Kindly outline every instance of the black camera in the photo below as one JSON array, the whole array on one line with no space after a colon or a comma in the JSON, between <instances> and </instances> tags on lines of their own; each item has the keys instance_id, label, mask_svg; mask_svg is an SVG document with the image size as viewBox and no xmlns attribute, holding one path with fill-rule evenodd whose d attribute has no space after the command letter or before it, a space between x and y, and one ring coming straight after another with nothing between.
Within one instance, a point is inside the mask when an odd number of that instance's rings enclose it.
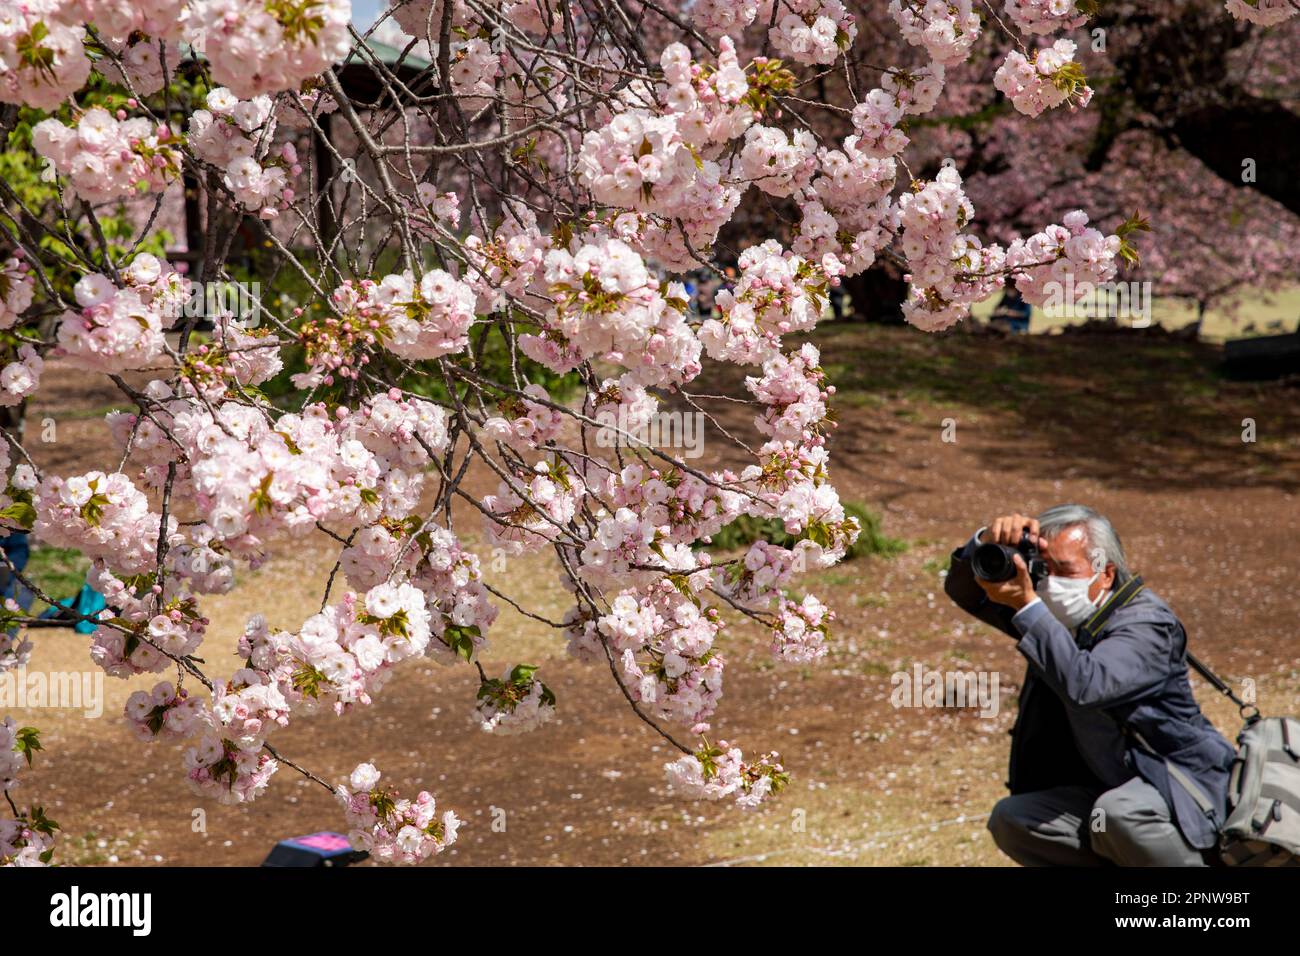
<instances>
[{"instance_id":1,"label":"black camera","mask_svg":"<svg viewBox=\"0 0 1300 956\"><path fill-rule=\"evenodd\" d=\"M1035 586L1048 575L1047 567L1027 529L1022 532L1021 541L1016 548L994 543L980 544L975 548L971 558L972 570L976 577L987 581L998 582L1009 580L1017 576L1017 571L1013 559L1018 552L1025 561L1031 580Z\"/></svg>"}]
</instances>

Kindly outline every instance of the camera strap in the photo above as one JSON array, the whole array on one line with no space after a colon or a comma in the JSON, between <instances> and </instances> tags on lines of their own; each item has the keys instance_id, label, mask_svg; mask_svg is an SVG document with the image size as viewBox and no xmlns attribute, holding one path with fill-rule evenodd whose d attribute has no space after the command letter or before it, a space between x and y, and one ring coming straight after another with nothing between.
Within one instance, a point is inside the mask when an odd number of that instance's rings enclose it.
<instances>
[{"instance_id":1,"label":"camera strap","mask_svg":"<svg viewBox=\"0 0 1300 956\"><path fill-rule=\"evenodd\" d=\"M1097 612L1078 629L1078 642L1084 646L1090 645L1113 613L1133 600L1145 587L1141 577L1135 575L1127 580ZM1233 692L1230 686L1188 650L1186 656L1189 665L1219 692L1231 700L1237 707L1242 718L1251 722L1259 719L1259 712L1253 705L1242 700Z\"/></svg>"},{"instance_id":2,"label":"camera strap","mask_svg":"<svg viewBox=\"0 0 1300 956\"><path fill-rule=\"evenodd\" d=\"M1110 617L1115 611L1127 604L1144 589L1144 583L1139 575L1131 577L1119 588L1113 592L1109 600L1078 628L1076 640L1082 645L1091 645Z\"/></svg>"},{"instance_id":3,"label":"camera strap","mask_svg":"<svg viewBox=\"0 0 1300 956\"><path fill-rule=\"evenodd\" d=\"M1206 665L1188 651L1186 655L1189 664L1208 682L1219 692L1228 698L1237 706L1240 716L1249 723L1253 723L1261 718L1257 707L1253 704L1245 702L1235 694L1227 683L1220 678Z\"/></svg>"},{"instance_id":4,"label":"camera strap","mask_svg":"<svg viewBox=\"0 0 1300 956\"><path fill-rule=\"evenodd\" d=\"M1217 823L1214 804L1195 781L1181 768L1158 752L1138 730L1112 713L1111 717L1116 721L1122 734L1151 756L1162 762L1169 776L1191 797L1203 814ZM1127 580L1114 594L1110 600L1079 628L1079 633L1085 641L1091 642L1114 612L1131 602L1146 587L1140 576L1135 575ZM1242 708L1247 707L1232 692L1228 686L1188 651L1186 656L1190 665L1195 669L1222 693L1228 696Z\"/></svg>"}]
</instances>

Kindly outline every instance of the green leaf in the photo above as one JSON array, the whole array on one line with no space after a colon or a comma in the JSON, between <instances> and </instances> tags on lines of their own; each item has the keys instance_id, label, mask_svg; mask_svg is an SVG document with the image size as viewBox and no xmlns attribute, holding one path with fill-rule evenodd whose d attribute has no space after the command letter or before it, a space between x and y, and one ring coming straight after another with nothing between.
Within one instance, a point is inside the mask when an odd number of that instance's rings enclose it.
<instances>
[{"instance_id":1,"label":"green leaf","mask_svg":"<svg viewBox=\"0 0 1300 956\"><path fill-rule=\"evenodd\" d=\"M46 816L44 808L40 806L36 806L29 811L29 826L34 830L50 835L60 829L60 825L55 821Z\"/></svg>"},{"instance_id":2,"label":"green leaf","mask_svg":"<svg viewBox=\"0 0 1300 956\"><path fill-rule=\"evenodd\" d=\"M34 752L44 749L39 740L39 732L37 728L31 727L23 727L17 732L15 744L13 750L25 757L28 765L32 765Z\"/></svg>"},{"instance_id":3,"label":"green leaf","mask_svg":"<svg viewBox=\"0 0 1300 956\"><path fill-rule=\"evenodd\" d=\"M1135 211L1128 219L1117 228L1116 233L1120 238L1124 238L1137 231L1146 232L1151 232L1151 227L1149 218L1142 216L1139 211Z\"/></svg>"},{"instance_id":4,"label":"green leaf","mask_svg":"<svg viewBox=\"0 0 1300 956\"><path fill-rule=\"evenodd\" d=\"M512 683L531 683L533 676L539 668L537 665L520 664L511 670L510 679Z\"/></svg>"},{"instance_id":5,"label":"green leaf","mask_svg":"<svg viewBox=\"0 0 1300 956\"><path fill-rule=\"evenodd\" d=\"M10 520L21 528L30 529L33 525L36 518L36 511L30 503L17 501L0 511L0 519Z\"/></svg>"}]
</instances>

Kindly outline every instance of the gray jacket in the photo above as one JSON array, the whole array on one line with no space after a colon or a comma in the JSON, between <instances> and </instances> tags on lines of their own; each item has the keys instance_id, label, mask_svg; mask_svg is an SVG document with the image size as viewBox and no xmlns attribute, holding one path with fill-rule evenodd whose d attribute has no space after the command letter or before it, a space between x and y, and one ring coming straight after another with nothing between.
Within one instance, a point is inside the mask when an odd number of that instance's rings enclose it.
<instances>
[{"instance_id":1,"label":"gray jacket","mask_svg":"<svg viewBox=\"0 0 1300 956\"><path fill-rule=\"evenodd\" d=\"M1180 830L1191 846L1201 849L1212 847L1226 815L1228 775L1236 751L1203 715L1191 692L1186 661L1186 633L1171 609L1136 577L1118 583L1107 603L1073 634L1040 601L1016 615L1013 609L989 601L969 567L973 541L955 551L944 589L959 607L1019 640L1016 647L1028 661L1012 743L1008 786L1013 794L1074 784L1109 790L1138 775L1157 788L1171 808ZM1207 809L1170 777L1166 761L1176 764L1200 791ZM1139 735L1155 754L1135 742Z\"/></svg>"}]
</instances>

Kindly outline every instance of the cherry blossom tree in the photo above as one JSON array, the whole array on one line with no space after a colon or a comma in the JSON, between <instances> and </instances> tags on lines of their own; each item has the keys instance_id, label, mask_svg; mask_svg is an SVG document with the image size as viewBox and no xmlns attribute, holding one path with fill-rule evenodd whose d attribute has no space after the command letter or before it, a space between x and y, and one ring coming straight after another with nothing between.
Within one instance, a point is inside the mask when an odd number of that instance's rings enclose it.
<instances>
[{"instance_id":1,"label":"cherry blossom tree","mask_svg":"<svg viewBox=\"0 0 1300 956\"><path fill-rule=\"evenodd\" d=\"M1151 283L1155 295L1182 297L1201 307L1231 308L1245 291L1253 296L1300 281L1294 250L1300 216L1294 176L1300 132L1293 91L1300 85L1300 32L1268 23L1224 18L1220 0L1107 0L1080 25L1057 37L1075 44L1074 56L1096 93L1086 109L1058 109L1038 117L1026 116L997 85L997 74L1009 56L1026 57L1018 30L983 29L966 61L946 69L943 93L935 109L909 124L908 164L913 178L932 179L943 163L955 164L975 209L973 230L1004 243L1077 207L1083 195L1095 225L1110 232L1139 209L1153 211L1141 265L1125 277ZM849 4L858 22L858 38L845 55L843 75L857 77L872 64L906 61L906 46L885 4ZM857 315L863 318L891 318L906 295L905 268L886 254L865 272L844 277ZM737 249L771 232L773 206L748 203L739 208L720 236ZM820 136L842 138L852 131L839 116L823 111L801 116ZM816 76L816 98L829 101L844 95L841 72ZM774 211L777 221L798 217L787 201Z\"/></svg>"},{"instance_id":2,"label":"cherry blossom tree","mask_svg":"<svg viewBox=\"0 0 1300 956\"><path fill-rule=\"evenodd\" d=\"M1224 22L1221 5L1211 0L1176 2L1110 2L1072 35L1089 81L1099 91L1088 109L1058 115L1051 124L1027 120L990 92L973 57L959 93L950 82L948 99L936 112L943 120L917 137L923 172L953 156L977 211L976 225L997 239L1010 236L1067 208L1085 194L1092 217L1103 225L1121 222L1139 208L1153 212L1140 266L1129 277L1151 282L1156 294L1186 298L1200 308L1232 306L1243 290L1255 295L1300 281L1300 266L1294 253L1300 233L1300 205L1293 193L1294 145L1300 138L1294 107L1300 32L1245 20Z\"/></svg>"},{"instance_id":3,"label":"cherry blossom tree","mask_svg":"<svg viewBox=\"0 0 1300 956\"><path fill-rule=\"evenodd\" d=\"M351 27L348 0L27 0L0 19L0 98L8 141L40 170L41 191L3 180L0 403L21 409L52 359L113 384L130 410L107 415L102 470L62 475L39 471L15 426L2 447L4 527L83 552L108 609L91 618L90 658L112 677L160 676L128 699L124 721L144 746L163 737L188 742L180 772L200 795L227 804L256 800L281 770L302 774L335 794L354 843L382 861L421 862L455 841L460 820L426 792L403 797L363 758L347 781L328 781L274 743L281 727L314 711L360 722L393 673L415 657L477 671L480 692L465 705L485 733L523 733L548 722L561 705L536 667L520 662L491 677L481 663L502 604L552 626L576 658L608 671L616 694L679 754L665 769L674 792L754 807L789 781L776 753L753 755L710 734L724 683L719 633L743 619L765 628L777 661L805 664L825 655L834 612L792 586L800 572L837 563L859 533L831 484L827 447L833 391L805 334L822 319L832 287L888 258L907 275L906 319L924 332L949 328L1009 278L1034 303L1065 281L1104 283L1135 258L1133 218L1104 233L1082 208L1001 237L977 234L975 208L955 161L922 176L909 158L915 135L987 33L1010 44L985 81L1040 124L1087 108L1094 94L1070 37L1097 9L1083 0L891 0L891 56L871 66L853 55L861 25L840 0L578 0L407 0L384 14L406 38L393 60ZM251 609L235 662L204 658L204 595L229 591L238 574L306 536L321 536L338 554L318 612L284 632ZM712 418L721 397L700 388L710 362L743 365L760 446L716 428L747 464L707 470L637 434L670 401ZM13 817L0 823L0 861L27 864L49 860L55 828L34 803L12 796L40 736L7 720L0 730L0 776ZM562 618L549 618L486 581L469 535L508 555L552 554L573 602ZM306 293L294 308L201 313L207 287L238 278L245 234L272 251L265 279L286 275ZM691 311L681 275L722 265L723 229L752 210L793 210L735 256L737 275L706 319ZM200 247L183 263L147 250L183 185L202 224ZM738 557L716 558L701 544L741 516L780 520L795 545L756 543ZM7 607L0 666L19 666L31 652L27 613ZM1231 16L1274 26L1297 11L1291 2L1229 0ZM479 499L465 489L467 474L492 474L496 491ZM576 385L575 399L551 391L561 378Z\"/></svg>"}]
</instances>

